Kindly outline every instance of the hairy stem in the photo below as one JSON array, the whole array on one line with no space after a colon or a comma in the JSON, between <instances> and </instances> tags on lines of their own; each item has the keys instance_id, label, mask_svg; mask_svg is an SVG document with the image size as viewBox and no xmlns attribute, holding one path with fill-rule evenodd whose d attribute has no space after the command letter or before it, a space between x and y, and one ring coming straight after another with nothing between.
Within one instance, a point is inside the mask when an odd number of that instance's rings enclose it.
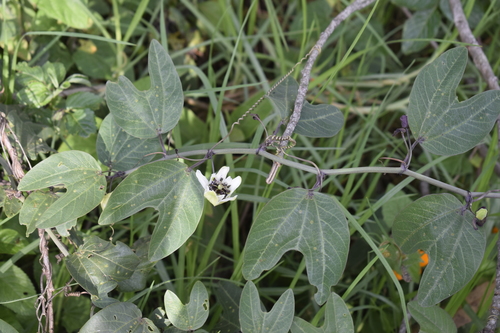
<instances>
[{"instance_id":1,"label":"hairy stem","mask_svg":"<svg viewBox=\"0 0 500 333\"><path fill-rule=\"evenodd\" d=\"M405 175L421 181L426 182L432 185L463 196L468 196L468 191L432 178L417 172L409 170L402 171L401 167L364 167L333 169L320 169L294 161L285 159L274 154L260 150L257 154L280 165L284 165L315 174L322 173L328 176L332 176L350 174L375 173L390 174L396 174ZM258 151L254 148L219 148L212 151L216 155L230 154L243 155L256 155ZM168 160L197 155L206 156L207 149L197 149L169 154L160 160ZM491 192L487 193L481 192L470 192L471 196L485 198L500 198L500 192ZM138 168L134 168L125 172L124 175L128 175ZM212 146L212 144L207 144L207 146Z\"/></svg>"}]
</instances>

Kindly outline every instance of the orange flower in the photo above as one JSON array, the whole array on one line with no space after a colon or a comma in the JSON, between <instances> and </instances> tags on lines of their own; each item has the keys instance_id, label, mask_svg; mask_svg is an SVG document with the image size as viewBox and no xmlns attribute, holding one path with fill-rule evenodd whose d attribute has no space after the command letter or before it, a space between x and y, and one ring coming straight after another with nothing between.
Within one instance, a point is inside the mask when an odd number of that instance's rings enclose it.
<instances>
[{"instance_id":1,"label":"orange flower","mask_svg":"<svg viewBox=\"0 0 500 333\"><path fill-rule=\"evenodd\" d=\"M421 262L419 263L420 267L424 267L428 265L429 259L428 254L426 253L422 250L418 250L421 255Z\"/></svg>"},{"instance_id":2,"label":"orange flower","mask_svg":"<svg viewBox=\"0 0 500 333\"><path fill-rule=\"evenodd\" d=\"M397 279L401 281L403 278L401 274L400 274L395 270L393 270L393 272Z\"/></svg>"}]
</instances>

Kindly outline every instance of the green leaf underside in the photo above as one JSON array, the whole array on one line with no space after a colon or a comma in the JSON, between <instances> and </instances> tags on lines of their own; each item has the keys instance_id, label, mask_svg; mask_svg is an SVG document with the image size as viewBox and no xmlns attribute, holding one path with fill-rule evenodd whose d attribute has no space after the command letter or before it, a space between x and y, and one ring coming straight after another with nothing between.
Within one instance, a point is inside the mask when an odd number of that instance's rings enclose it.
<instances>
[{"instance_id":1,"label":"green leaf underside","mask_svg":"<svg viewBox=\"0 0 500 333\"><path fill-rule=\"evenodd\" d=\"M456 91L462 77L467 61L467 51L463 46L446 52L422 70L417 77L410 95L408 114L409 125L415 137L424 139L422 146L431 153L442 155L456 155L467 151L479 143L493 127L495 120L500 113L500 91L487 91L479 94L463 102L457 102Z\"/></svg>"},{"instance_id":2,"label":"green leaf underside","mask_svg":"<svg viewBox=\"0 0 500 333\"><path fill-rule=\"evenodd\" d=\"M56 1L50 0L41 0L38 2L38 6L41 12L50 17L62 22L70 27L77 29L85 29L89 28L92 24L92 22L86 11L83 3L79 0Z\"/></svg>"},{"instance_id":3,"label":"green leaf underside","mask_svg":"<svg viewBox=\"0 0 500 333\"><path fill-rule=\"evenodd\" d=\"M485 247L485 236L483 230L473 230L472 223L474 216L470 211L466 211L461 216L461 210L463 206L459 200L450 194L436 194L422 197L405 208L401 213L396 216L393 226L393 237L403 252L409 254L421 249L429 255L429 263L425 270L420 283L417 299L421 306L432 306L454 294L469 282L477 270L483 258Z\"/></svg>"},{"instance_id":4,"label":"green leaf underside","mask_svg":"<svg viewBox=\"0 0 500 333\"><path fill-rule=\"evenodd\" d=\"M447 312L443 309L437 306L427 307L423 307L419 305L417 301L412 301L408 303L408 308L413 318L419 323L420 327L420 332L425 333L440 333L444 332L451 333L457 332L457 328L453 320Z\"/></svg>"},{"instance_id":5,"label":"green leaf underside","mask_svg":"<svg viewBox=\"0 0 500 333\"><path fill-rule=\"evenodd\" d=\"M203 189L192 171L188 173L186 165L176 161L158 161L141 167L129 175L114 191L110 197L106 207L100 216L99 224L104 225L111 224L126 218L147 207L152 207L160 213L152 235L149 251L149 259L153 261L162 259L178 249L193 233L201 217L204 202Z\"/></svg>"},{"instance_id":6,"label":"green leaf underside","mask_svg":"<svg viewBox=\"0 0 500 333\"><path fill-rule=\"evenodd\" d=\"M7 333L19 333L16 329L5 321L1 319L0 320L0 332Z\"/></svg>"},{"instance_id":7,"label":"green leaf underside","mask_svg":"<svg viewBox=\"0 0 500 333\"><path fill-rule=\"evenodd\" d=\"M316 302L321 305L326 301L330 293L330 287L336 284L340 278L345 267L348 253L349 241L349 232L347 222L343 214L335 202L330 196L320 193L316 193L311 197L309 191L304 189L291 189L280 194L271 199L257 217L250 231L245 248L245 256L242 270L244 277L248 280L255 279L265 270L271 269L285 253L291 250L301 251L305 258L308 278L311 284L317 287L318 291L315 295Z\"/></svg>"},{"instance_id":8,"label":"green leaf underside","mask_svg":"<svg viewBox=\"0 0 500 333\"><path fill-rule=\"evenodd\" d=\"M149 273L156 263L147 259L149 247L150 237L139 238L135 243L132 248L135 253L138 257L140 261L138 266L135 269L132 275L128 280L118 281L117 290L121 292L132 292L139 291L143 290L146 286L147 279Z\"/></svg>"},{"instance_id":9,"label":"green leaf underside","mask_svg":"<svg viewBox=\"0 0 500 333\"><path fill-rule=\"evenodd\" d=\"M38 191L30 194L26 199L20 212L19 219L21 225L26 225L27 229L26 234L29 235L36 229L39 218L53 203L60 198L54 193ZM62 220L60 224L65 224Z\"/></svg>"},{"instance_id":10,"label":"green leaf underside","mask_svg":"<svg viewBox=\"0 0 500 333\"><path fill-rule=\"evenodd\" d=\"M160 332L156 326L147 318L142 318L142 314L139 308L133 303L122 302L112 304L103 309L89 319L85 325L81 328L80 333L110 332L119 333L123 332L132 333L158 333Z\"/></svg>"},{"instance_id":11,"label":"green leaf underside","mask_svg":"<svg viewBox=\"0 0 500 333\"><path fill-rule=\"evenodd\" d=\"M87 214L99 204L105 194L106 180L96 160L90 155L84 152L78 151L66 151L51 156L37 165L25 175L18 186L19 190L26 191L30 191L55 186L64 185L68 190L57 200L40 216L36 222L37 228L47 228L54 227ZM30 221L23 221L27 225Z\"/></svg>"},{"instance_id":12,"label":"green leaf underside","mask_svg":"<svg viewBox=\"0 0 500 333\"><path fill-rule=\"evenodd\" d=\"M312 105L306 101L303 106L300 119L295 129L294 133L300 134L305 136L318 138L323 137L331 137L337 134L343 126L344 120L343 114L333 105L322 104Z\"/></svg>"},{"instance_id":13,"label":"green leaf underside","mask_svg":"<svg viewBox=\"0 0 500 333\"><path fill-rule=\"evenodd\" d=\"M409 39L430 38L434 38L437 34L439 30L440 19L441 19L439 12L434 8L416 12L413 16L406 21L403 28L403 38L402 49L403 53L408 54L422 50L430 42L426 41L422 41L406 40Z\"/></svg>"},{"instance_id":14,"label":"green leaf underside","mask_svg":"<svg viewBox=\"0 0 500 333\"><path fill-rule=\"evenodd\" d=\"M241 326L241 331L247 333L265 333L269 332L278 333L287 333L291 326L293 320L294 306L294 300L293 293L291 289L286 290L280 297L269 312L263 312L261 309L261 303L257 289L252 281L248 281L244 287L240 301L240 307L239 314Z\"/></svg>"},{"instance_id":15,"label":"green leaf underside","mask_svg":"<svg viewBox=\"0 0 500 333\"><path fill-rule=\"evenodd\" d=\"M241 297L242 289L235 284L227 281L220 281L214 291L218 304L220 304L223 309L223 313L219 322L214 329L216 332L225 333L232 333L236 332L240 329L239 312L239 305Z\"/></svg>"},{"instance_id":16,"label":"green leaf underside","mask_svg":"<svg viewBox=\"0 0 500 333\"><path fill-rule=\"evenodd\" d=\"M202 282L197 281L194 285L190 295L190 300L188 304L184 305L173 291L167 290L164 297L164 304L166 313L168 318L174 326L184 331L195 330L203 326L208 317L209 311L209 304L208 293Z\"/></svg>"},{"instance_id":17,"label":"green leaf underside","mask_svg":"<svg viewBox=\"0 0 500 333\"><path fill-rule=\"evenodd\" d=\"M343 126L344 119L342 114L339 109L332 105L322 104L312 105L305 100L301 113L300 119L295 129L295 133L310 137L331 137L337 134ZM288 77L281 83L267 96L272 103L275 109L280 115L282 119L286 119L293 111L299 85L293 78Z\"/></svg>"},{"instance_id":18,"label":"green leaf underside","mask_svg":"<svg viewBox=\"0 0 500 333\"><path fill-rule=\"evenodd\" d=\"M117 124L132 136L145 139L155 137L160 133L165 133L174 128L180 117L183 104L183 94L180 80L172 61L165 50L157 41L153 40L149 48L148 67L151 80L151 88L146 91L138 91L127 78L120 76L117 83L107 81L106 88L106 98L108 106Z\"/></svg>"},{"instance_id":19,"label":"green leaf underside","mask_svg":"<svg viewBox=\"0 0 500 333\"><path fill-rule=\"evenodd\" d=\"M153 153L162 151L157 138L149 139L140 139L130 135L117 125L110 113L103 121L99 130L96 146L98 157L100 161L111 169L122 171L128 170L151 161L154 157Z\"/></svg>"},{"instance_id":20,"label":"green leaf underside","mask_svg":"<svg viewBox=\"0 0 500 333\"><path fill-rule=\"evenodd\" d=\"M13 265L5 272L0 272L0 303L20 316L30 316L35 314L34 308L33 306L35 298L28 298L28 297L37 295L35 289L28 275L20 268L14 265Z\"/></svg>"},{"instance_id":21,"label":"green leaf underside","mask_svg":"<svg viewBox=\"0 0 500 333\"><path fill-rule=\"evenodd\" d=\"M87 108L83 109L75 109L65 114L64 123L68 132L74 135L77 135L86 138L93 134L97 131L96 123L94 118L95 116L93 111Z\"/></svg>"},{"instance_id":22,"label":"green leaf underside","mask_svg":"<svg viewBox=\"0 0 500 333\"><path fill-rule=\"evenodd\" d=\"M335 293L331 293L326 303L325 316L325 321L322 327L316 328L308 322L298 317L295 317L291 327L291 333L347 333L354 332L354 326L352 318L346 305L342 298Z\"/></svg>"},{"instance_id":23,"label":"green leaf underside","mask_svg":"<svg viewBox=\"0 0 500 333\"><path fill-rule=\"evenodd\" d=\"M129 247L119 241L114 245L108 241L105 241L96 236L90 236L85 242L76 252L67 257L67 266L68 270L74 279L87 291L91 294L103 297L117 286L117 282L126 280L131 277L135 269L139 263L139 258Z\"/></svg>"},{"instance_id":24,"label":"green leaf underside","mask_svg":"<svg viewBox=\"0 0 500 333\"><path fill-rule=\"evenodd\" d=\"M36 159L39 153L48 153L52 149L47 145L43 139L39 137L37 133L42 130L42 126L31 121L27 114L16 108L8 112L8 119L13 125L13 129L19 142L30 159ZM21 155L22 151L19 150L18 154Z\"/></svg>"}]
</instances>

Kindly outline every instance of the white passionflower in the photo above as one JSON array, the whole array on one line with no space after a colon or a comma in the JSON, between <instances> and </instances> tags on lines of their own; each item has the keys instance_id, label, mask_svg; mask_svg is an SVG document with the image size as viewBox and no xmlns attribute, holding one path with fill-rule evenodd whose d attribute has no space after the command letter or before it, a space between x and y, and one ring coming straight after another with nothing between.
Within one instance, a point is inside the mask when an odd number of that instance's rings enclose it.
<instances>
[{"instance_id":1,"label":"white passionflower","mask_svg":"<svg viewBox=\"0 0 500 333\"><path fill-rule=\"evenodd\" d=\"M216 206L225 202L235 200L238 196L231 196L234 191L240 186L242 180L240 176L233 179L227 176L230 168L224 165L217 173L212 174L209 180L198 170L196 171L196 175L199 181L204 189L204 196L212 205Z\"/></svg>"}]
</instances>

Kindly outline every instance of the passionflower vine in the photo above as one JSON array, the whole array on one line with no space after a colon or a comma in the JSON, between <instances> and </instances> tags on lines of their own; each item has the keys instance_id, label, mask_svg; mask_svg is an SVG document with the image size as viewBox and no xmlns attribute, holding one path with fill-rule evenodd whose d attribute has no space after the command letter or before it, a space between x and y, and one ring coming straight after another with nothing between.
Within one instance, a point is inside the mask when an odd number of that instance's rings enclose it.
<instances>
[{"instance_id":1,"label":"passionflower vine","mask_svg":"<svg viewBox=\"0 0 500 333\"><path fill-rule=\"evenodd\" d=\"M240 176L233 179L227 176L230 168L224 165L217 173L213 173L209 179L205 178L205 176L198 170L196 171L196 175L199 181L204 189L204 195L207 200L215 206L226 202L235 200L238 196L231 196L234 191L240 186L242 180Z\"/></svg>"}]
</instances>

